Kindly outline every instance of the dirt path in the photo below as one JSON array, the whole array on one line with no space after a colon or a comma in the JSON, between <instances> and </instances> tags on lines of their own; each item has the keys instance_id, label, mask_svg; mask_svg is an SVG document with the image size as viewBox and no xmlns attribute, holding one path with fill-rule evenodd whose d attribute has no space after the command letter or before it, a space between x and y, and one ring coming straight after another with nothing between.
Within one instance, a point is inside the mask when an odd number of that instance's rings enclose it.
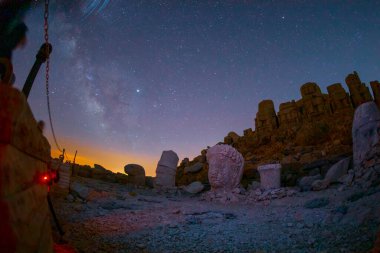
<instances>
[{"instance_id":1,"label":"dirt path","mask_svg":"<svg viewBox=\"0 0 380 253\"><path fill-rule=\"evenodd\" d=\"M298 193L293 197L251 204L237 203L226 206L221 204L202 201L200 197L174 194L159 195L152 190L144 189L134 189L122 185L103 183L95 180L81 179L81 183L95 190L87 203L71 198L55 198L54 200L58 214L66 232L65 238L80 252L274 252L366 252L372 247L380 217L380 188L375 188L370 192L361 192L356 189L351 189L341 192L336 189L330 189L325 191Z\"/></svg>"}]
</instances>

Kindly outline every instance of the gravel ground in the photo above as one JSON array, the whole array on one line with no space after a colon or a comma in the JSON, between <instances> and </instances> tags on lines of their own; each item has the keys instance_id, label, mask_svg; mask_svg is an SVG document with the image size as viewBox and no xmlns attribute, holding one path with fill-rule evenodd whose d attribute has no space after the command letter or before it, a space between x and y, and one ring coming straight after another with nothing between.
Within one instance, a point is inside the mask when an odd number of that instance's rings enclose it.
<instances>
[{"instance_id":1,"label":"gravel ground","mask_svg":"<svg viewBox=\"0 0 380 253\"><path fill-rule=\"evenodd\" d=\"M380 186L364 192L359 189L351 188L341 191L335 188L319 192L299 192L291 197L247 204L243 202L226 205L204 201L199 195L190 195L179 192L168 194L159 194L151 189L138 189L131 186L107 183L90 179L75 178L76 183L90 189L85 201L71 196L62 197L56 194L53 199L57 215L66 233L64 239L80 252L231 252L367 252L372 248L380 219Z\"/></svg>"}]
</instances>

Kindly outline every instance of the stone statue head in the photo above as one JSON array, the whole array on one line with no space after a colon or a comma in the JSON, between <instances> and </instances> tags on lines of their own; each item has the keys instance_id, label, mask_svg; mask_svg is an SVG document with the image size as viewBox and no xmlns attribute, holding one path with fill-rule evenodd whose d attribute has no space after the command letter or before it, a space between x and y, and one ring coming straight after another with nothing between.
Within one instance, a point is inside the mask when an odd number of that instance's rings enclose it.
<instances>
[{"instance_id":1,"label":"stone statue head","mask_svg":"<svg viewBox=\"0 0 380 253\"><path fill-rule=\"evenodd\" d=\"M354 164L354 168L358 168L358 167L363 160L367 152L379 142L380 138L380 112L377 106L374 102L368 102L361 105L356 109L354 117L352 133L353 139L353 148Z\"/></svg>"},{"instance_id":2,"label":"stone statue head","mask_svg":"<svg viewBox=\"0 0 380 253\"><path fill-rule=\"evenodd\" d=\"M213 189L219 189L232 190L238 187L240 183L243 173L244 159L242 155L234 148L228 145L216 145L207 150L207 159L209 166L208 176L210 184Z\"/></svg>"}]
</instances>

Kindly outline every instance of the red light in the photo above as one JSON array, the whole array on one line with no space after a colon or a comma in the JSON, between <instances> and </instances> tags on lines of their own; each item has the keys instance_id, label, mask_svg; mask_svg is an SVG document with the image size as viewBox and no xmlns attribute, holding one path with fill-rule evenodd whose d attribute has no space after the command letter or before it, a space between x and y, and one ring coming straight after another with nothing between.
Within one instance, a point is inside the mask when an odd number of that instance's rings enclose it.
<instances>
[{"instance_id":1,"label":"red light","mask_svg":"<svg viewBox=\"0 0 380 253\"><path fill-rule=\"evenodd\" d=\"M46 176L42 179L47 180L49 178Z\"/></svg>"}]
</instances>

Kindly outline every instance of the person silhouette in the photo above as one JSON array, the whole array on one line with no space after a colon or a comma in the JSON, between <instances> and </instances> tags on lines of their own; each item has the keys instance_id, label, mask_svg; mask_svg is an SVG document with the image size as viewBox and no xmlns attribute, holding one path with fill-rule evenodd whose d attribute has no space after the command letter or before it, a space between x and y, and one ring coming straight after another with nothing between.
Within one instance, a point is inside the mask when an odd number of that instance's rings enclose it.
<instances>
[{"instance_id":1,"label":"person silhouette","mask_svg":"<svg viewBox=\"0 0 380 253\"><path fill-rule=\"evenodd\" d=\"M6 27L0 33L0 83L5 84L12 85L15 81L15 76L13 72L12 57L13 50L20 47L24 47L27 41L26 36L28 29L26 25L22 22L15 25L10 25Z\"/></svg>"}]
</instances>

